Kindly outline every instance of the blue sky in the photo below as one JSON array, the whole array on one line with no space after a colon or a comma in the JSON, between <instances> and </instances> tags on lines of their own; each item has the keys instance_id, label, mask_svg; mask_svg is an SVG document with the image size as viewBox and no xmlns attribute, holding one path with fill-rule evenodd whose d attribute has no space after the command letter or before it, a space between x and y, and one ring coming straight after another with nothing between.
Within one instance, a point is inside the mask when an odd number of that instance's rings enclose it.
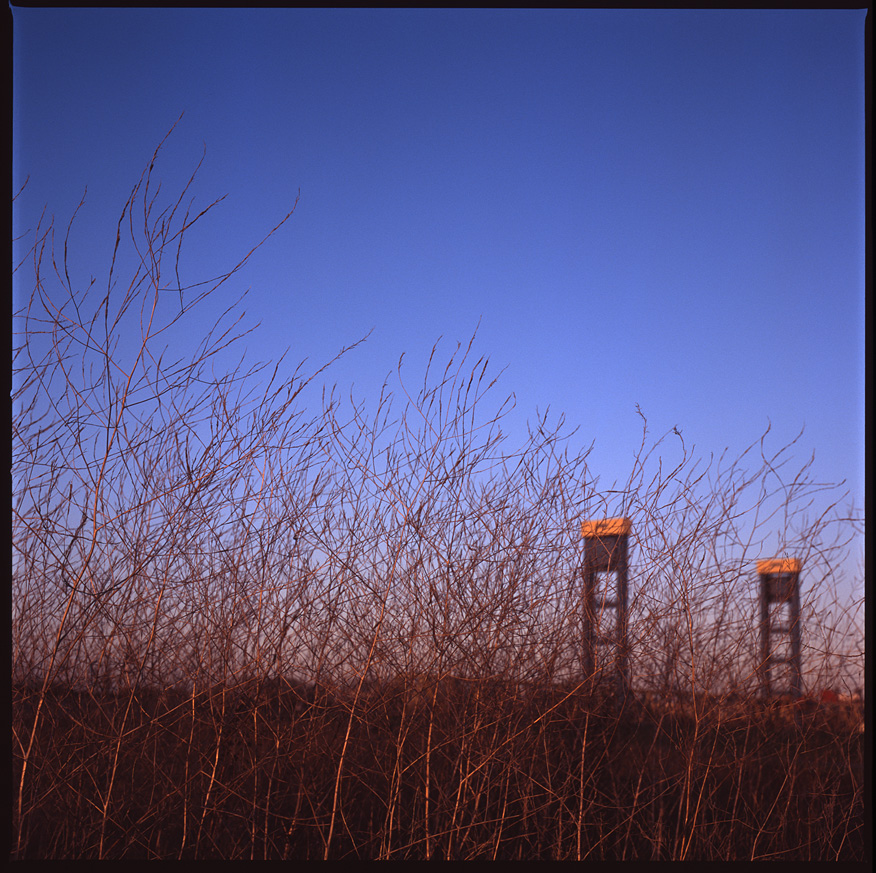
<instances>
[{"instance_id":1,"label":"blue sky","mask_svg":"<svg viewBox=\"0 0 876 873\"><path fill-rule=\"evenodd\" d=\"M64 224L89 188L70 251L82 276L106 273L121 205L163 135L184 112L157 169L168 190L177 190L207 148L195 192L203 203L227 192L228 198L192 242L186 266L194 279L226 269L301 197L293 218L226 291L229 297L251 286L248 314L263 323L253 353L275 360L288 346L291 358L321 364L371 330L371 338L332 369L327 379L371 399L405 352L413 382L439 336L447 352L478 330L475 348L504 373L499 388L517 395L510 426L520 429L539 409L565 415L604 483L627 477L641 437L638 403L655 435L677 426L702 455L741 452L772 423L771 446L777 450L806 427L795 455L802 464L814 451L820 481L845 480L859 508L864 495L864 11L327 11L14 9L14 188L30 180L14 211L17 232L34 226L44 205Z\"/></svg>"}]
</instances>

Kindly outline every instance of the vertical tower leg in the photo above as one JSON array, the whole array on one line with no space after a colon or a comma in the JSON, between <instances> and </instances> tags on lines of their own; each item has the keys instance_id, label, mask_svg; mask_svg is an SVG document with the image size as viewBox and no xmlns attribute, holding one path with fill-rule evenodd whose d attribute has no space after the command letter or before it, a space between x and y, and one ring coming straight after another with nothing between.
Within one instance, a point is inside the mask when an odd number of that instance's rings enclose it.
<instances>
[{"instance_id":1,"label":"vertical tower leg","mask_svg":"<svg viewBox=\"0 0 876 873\"><path fill-rule=\"evenodd\" d=\"M791 657L791 691L794 697L801 698L803 693L802 672L802 639L800 613L800 603L799 576L795 576L793 585L792 596L789 602L789 614Z\"/></svg>"}]
</instances>

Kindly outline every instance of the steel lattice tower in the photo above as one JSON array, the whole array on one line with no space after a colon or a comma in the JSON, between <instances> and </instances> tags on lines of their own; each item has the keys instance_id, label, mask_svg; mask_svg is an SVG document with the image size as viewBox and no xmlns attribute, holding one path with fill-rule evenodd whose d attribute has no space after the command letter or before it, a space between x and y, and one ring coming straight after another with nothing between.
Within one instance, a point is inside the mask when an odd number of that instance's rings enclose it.
<instances>
[{"instance_id":1,"label":"steel lattice tower","mask_svg":"<svg viewBox=\"0 0 876 873\"><path fill-rule=\"evenodd\" d=\"M600 647L613 647L614 673L619 692L624 696L629 684L629 658L627 624L628 592L628 539L631 529L631 521L625 517L581 522L581 533L585 543L583 572L584 594L583 622L584 626L583 666L587 676L596 678L602 667L602 659L598 657ZM598 585L602 573L605 580L604 587ZM612 575L615 583L613 592L610 583ZM609 626L614 612L614 627Z\"/></svg>"},{"instance_id":2,"label":"steel lattice tower","mask_svg":"<svg viewBox=\"0 0 876 873\"><path fill-rule=\"evenodd\" d=\"M762 696L770 698L774 692L772 666L778 664L788 664L790 675L790 693L797 698L802 695L800 593L799 581L801 561L794 559L759 560L757 567L760 583L759 599L760 603L760 654L758 671ZM776 643L781 641L783 635L788 642L785 654L776 654Z\"/></svg>"}]
</instances>

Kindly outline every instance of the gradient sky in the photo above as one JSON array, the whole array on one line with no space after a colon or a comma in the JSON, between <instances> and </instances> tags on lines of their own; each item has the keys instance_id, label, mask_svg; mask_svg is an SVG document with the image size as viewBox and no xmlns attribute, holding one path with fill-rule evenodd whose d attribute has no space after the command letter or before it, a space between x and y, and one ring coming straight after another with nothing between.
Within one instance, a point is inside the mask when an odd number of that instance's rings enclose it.
<instances>
[{"instance_id":1,"label":"gradient sky","mask_svg":"<svg viewBox=\"0 0 876 873\"><path fill-rule=\"evenodd\" d=\"M794 456L802 463L814 452L817 479L846 482L859 508L864 496L864 11L326 11L14 8L14 189L30 178L14 212L17 233L34 226L44 205L64 224L89 188L70 248L80 276L106 275L120 207L167 129L184 112L156 170L169 190L177 190L207 148L196 191L202 204L227 192L228 198L192 242L187 263L192 279L213 276L247 251L301 195L295 215L226 291L228 298L251 285L248 313L262 324L254 350L260 358L307 358L317 366L373 329L370 339L331 370L328 379L372 400L404 352L413 383L438 337L447 353L478 330L475 352L488 356L518 406L508 425L521 430L537 409L565 415L583 446L596 442L589 462L604 484L628 476L641 435L638 403L656 436L676 426L701 454L739 453L772 424L769 448L778 449L805 428Z\"/></svg>"}]
</instances>

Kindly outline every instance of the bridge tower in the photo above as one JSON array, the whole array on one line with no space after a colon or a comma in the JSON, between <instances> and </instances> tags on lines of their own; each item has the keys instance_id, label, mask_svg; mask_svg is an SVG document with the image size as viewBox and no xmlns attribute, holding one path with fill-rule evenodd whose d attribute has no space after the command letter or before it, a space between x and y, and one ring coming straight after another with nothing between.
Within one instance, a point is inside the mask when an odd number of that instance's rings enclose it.
<instances>
[{"instance_id":1,"label":"bridge tower","mask_svg":"<svg viewBox=\"0 0 876 873\"><path fill-rule=\"evenodd\" d=\"M800 593L799 581L801 566L800 560L786 558L759 561L756 566L759 577L760 625L760 654L758 666L761 694L768 699L776 691L773 670L774 665L787 665L788 689L793 697L802 696Z\"/></svg>"},{"instance_id":2,"label":"bridge tower","mask_svg":"<svg viewBox=\"0 0 876 873\"><path fill-rule=\"evenodd\" d=\"M620 697L625 697L629 682L627 611L628 607L628 538L631 531L631 521L626 518L612 518L581 522L581 534L585 543L583 572L584 594L583 622L584 626L583 666L587 676L595 679L611 662Z\"/></svg>"}]
</instances>

